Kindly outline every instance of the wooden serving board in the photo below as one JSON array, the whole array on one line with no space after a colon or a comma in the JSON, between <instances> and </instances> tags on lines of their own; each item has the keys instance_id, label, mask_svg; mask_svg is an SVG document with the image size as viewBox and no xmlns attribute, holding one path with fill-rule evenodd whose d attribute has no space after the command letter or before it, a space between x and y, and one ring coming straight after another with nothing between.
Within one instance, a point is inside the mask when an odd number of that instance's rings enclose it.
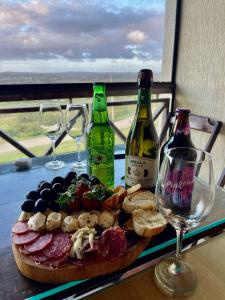
<instances>
[{"instance_id":1,"label":"wooden serving board","mask_svg":"<svg viewBox=\"0 0 225 300\"><path fill-rule=\"evenodd\" d=\"M76 280L84 279L98 276L110 273L120 270L126 267L134 261L145 248L148 244L151 238L143 238L130 248L121 256L112 260L108 261L99 262L95 262L88 264L75 265L69 264L54 268L40 264L37 264L28 257L19 252L15 244L12 244L12 248L15 260L18 268L21 273L26 277L36 281L50 283L63 283L71 281Z\"/></svg>"}]
</instances>

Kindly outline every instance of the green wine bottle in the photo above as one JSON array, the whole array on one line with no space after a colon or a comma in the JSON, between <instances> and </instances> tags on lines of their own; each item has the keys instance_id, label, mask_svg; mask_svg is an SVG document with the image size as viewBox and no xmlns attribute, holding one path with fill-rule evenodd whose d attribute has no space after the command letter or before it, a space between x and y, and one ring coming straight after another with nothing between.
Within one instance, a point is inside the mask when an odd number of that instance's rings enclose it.
<instances>
[{"instance_id":1,"label":"green wine bottle","mask_svg":"<svg viewBox=\"0 0 225 300\"><path fill-rule=\"evenodd\" d=\"M157 133L153 121L151 109L151 88L153 80L153 74L151 70L147 69L139 70L138 79L138 102L135 116L126 141L125 162L125 184L127 188L140 182L142 188L154 191L157 177L158 162L159 146Z\"/></svg>"},{"instance_id":2,"label":"green wine bottle","mask_svg":"<svg viewBox=\"0 0 225 300\"><path fill-rule=\"evenodd\" d=\"M106 89L104 83L95 83L93 86L94 96L93 94L92 114L90 123L87 129L87 163L89 176L90 175L96 176L104 184L109 187L114 187L114 131L110 125L109 120L107 109L106 94Z\"/></svg>"}]
</instances>

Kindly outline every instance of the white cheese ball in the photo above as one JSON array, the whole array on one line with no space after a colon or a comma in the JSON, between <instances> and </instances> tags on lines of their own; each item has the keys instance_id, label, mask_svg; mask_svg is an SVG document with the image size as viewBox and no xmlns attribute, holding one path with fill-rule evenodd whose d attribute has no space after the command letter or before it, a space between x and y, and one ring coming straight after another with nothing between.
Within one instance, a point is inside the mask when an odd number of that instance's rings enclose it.
<instances>
[{"instance_id":1,"label":"white cheese ball","mask_svg":"<svg viewBox=\"0 0 225 300\"><path fill-rule=\"evenodd\" d=\"M62 217L61 213L53 212L48 215L46 223L46 227L48 231L51 231L57 228L60 228L61 226L62 221Z\"/></svg>"},{"instance_id":2,"label":"white cheese ball","mask_svg":"<svg viewBox=\"0 0 225 300\"><path fill-rule=\"evenodd\" d=\"M25 221L29 220L29 219L33 214L34 213L22 211L18 219L18 221Z\"/></svg>"},{"instance_id":3,"label":"white cheese ball","mask_svg":"<svg viewBox=\"0 0 225 300\"><path fill-rule=\"evenodd\" d=\"M72 232L76 231L79 227L79 223L77 218L73 216L67 216L63 221L62 226L63 227L61 227L64 232Z\"/></svg>"},{"instance_id":4,"label":"white cheese ball","mask_svg":"<svg viewBox=\"0 0 225 300\"><path fill-rule=\"evenodd\" d=\"M113 226L115 221L114 215L111 213L107 211L103 211L100 215L99 213L99 220L98 224L104 228L108 228Z\"/></svg>"},{"instance_id":5,"label":"white cheese ball","mask_svg":"<svg viewBox=\"0 0 225 300\"><path fill-rule=\"evenodd\" d=\"M79 215L78 219L79 225L81 228L86 227L91 228L95 227L98 223L98 215L94 213L88 212L86 212Z\"/></svg>"},{"instance_id":6,"label":"white cheese ball","mask_svg":"<svg viewBox=\"0 0 225 300\"><path fill-rule=\"evenodd\" d=\"M40 212L38 212L32 216L29 220L28 223L27 222L29 228L34 231L40 231L46 228L45 227L46 216Z\"/></svg>"}]
</instances>

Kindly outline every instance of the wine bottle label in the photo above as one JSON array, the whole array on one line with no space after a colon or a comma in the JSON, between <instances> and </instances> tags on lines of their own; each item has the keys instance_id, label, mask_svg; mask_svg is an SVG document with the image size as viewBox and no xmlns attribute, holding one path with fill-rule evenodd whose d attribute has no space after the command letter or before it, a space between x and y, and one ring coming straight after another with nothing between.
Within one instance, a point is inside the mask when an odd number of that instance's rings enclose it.
<instances>
[{"instance_id":1,"label":"wine bottle label","mask_svg":"<svg viewBox=\"0 0 225 300\"><path fill-rule=\"evenodd\" d=\"M173 202L174 207L180 210L188 210L191 208L191 204L192 194L194 186L194 168L192 167L184 167L184 168L177 170L172 170L168 172L165 187L166 197L167 199L171 198L172 204Z\"/></svg>"},{"instance_id":2,"label":"wine bottle label","mask_svg":"<svg viewBox=\"0 0 225 300\"><path fill-rule=\"evenodd\" d=\"M132 186L138 183L140 183L143 189L144 188L150 188L155 186L157 178L158 163L158 159L141 158L134 156L126 156L125 165L126 163L126 174L125 179L127 187L128 186Z\"/></svg>"}]
</instances>

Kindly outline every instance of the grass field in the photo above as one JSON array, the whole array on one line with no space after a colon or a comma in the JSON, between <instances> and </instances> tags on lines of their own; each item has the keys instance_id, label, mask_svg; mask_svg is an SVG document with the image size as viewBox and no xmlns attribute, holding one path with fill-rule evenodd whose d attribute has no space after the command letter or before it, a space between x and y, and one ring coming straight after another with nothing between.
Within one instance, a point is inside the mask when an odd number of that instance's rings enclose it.
<instances>
[{"instance_id":1,"label":"grass field","mask_svg":"<svg viewBox=\"0 0 225 300\"><path fill-rule=\"evenodd\" d=\"M19 113L4 115L1 116L1 122L0 129L7 133L13 138L25 145L28 140L30 147L26 147L37 156L42 156L47 150L51 143L47 144L45 139L45 143L38 145L32 146L32 139L44 137L41 130L39 126L39 118L38 112L33 113ZM126 136L129 130L131 121L132 121L134 113L135 113L136 105L126 106L109 107L108 110L110 119L114 122L119 122L119 128L123 133ZM0 151L0 163L11 161L13 161L19 158L27 157L11 146L6 146L7 143L0 137L0 149L5 146L6 150L4 151ZM71 139L71 140L66 139L65 141L63 140L61 144L57 148L56 153L76 152L75 142ZM30 105L38 106L40 103L40 101L25 101L20 103L20 106L25 106ZM124 143L116 134L115 145L122 144ZM17 107L18 103L15 102L10 104L11 107ZM153 111L156 107L156 104L153 104ZM86 99L86 102L90 102L90 99ZM1 107L6 106L1 103L0 105ZM47 101L41 101L43 102L50 103ZM130 122L122 122L125 120ZM128 100L131 100L130 96ZM79 103L79 100L75 100ZM64 103L65 105L66 101L65 99ZM60 104L64 104L61 101ZM55 102L60 102L56 100Z\"/></svg>"},{"instance_id":2,"label":"grass field","mask_svg":"<svg viewBox=\"0 0 225 300\"><path fill-rule=\"evenodd\" d=\"M42 133L41 129L39 126L39 112L33 112L31 113L20 113L1 115L1 130L5 131L9 135L17 140L21 140L41 135ZM118 107L109 107L108 110L110 119L117 121L122 120L127 118L134 113L135 106L129 106L129 109L126 109L125 106L120 106ZM32 101L32 103L28 102L29 101L25 101L20 104L22 106L26 106L30 105L34 106L40 104L40 102L36 103L38 101ZM10 103L10 107L15 107L19 105L15 102ZM3 107L3 104L1 103L0 107ZM58 102L57 100L52 102ZM0 143L4 142L0 140ZM62 104L64 103L59 102Z\"/></svg>"}]
</instances>

